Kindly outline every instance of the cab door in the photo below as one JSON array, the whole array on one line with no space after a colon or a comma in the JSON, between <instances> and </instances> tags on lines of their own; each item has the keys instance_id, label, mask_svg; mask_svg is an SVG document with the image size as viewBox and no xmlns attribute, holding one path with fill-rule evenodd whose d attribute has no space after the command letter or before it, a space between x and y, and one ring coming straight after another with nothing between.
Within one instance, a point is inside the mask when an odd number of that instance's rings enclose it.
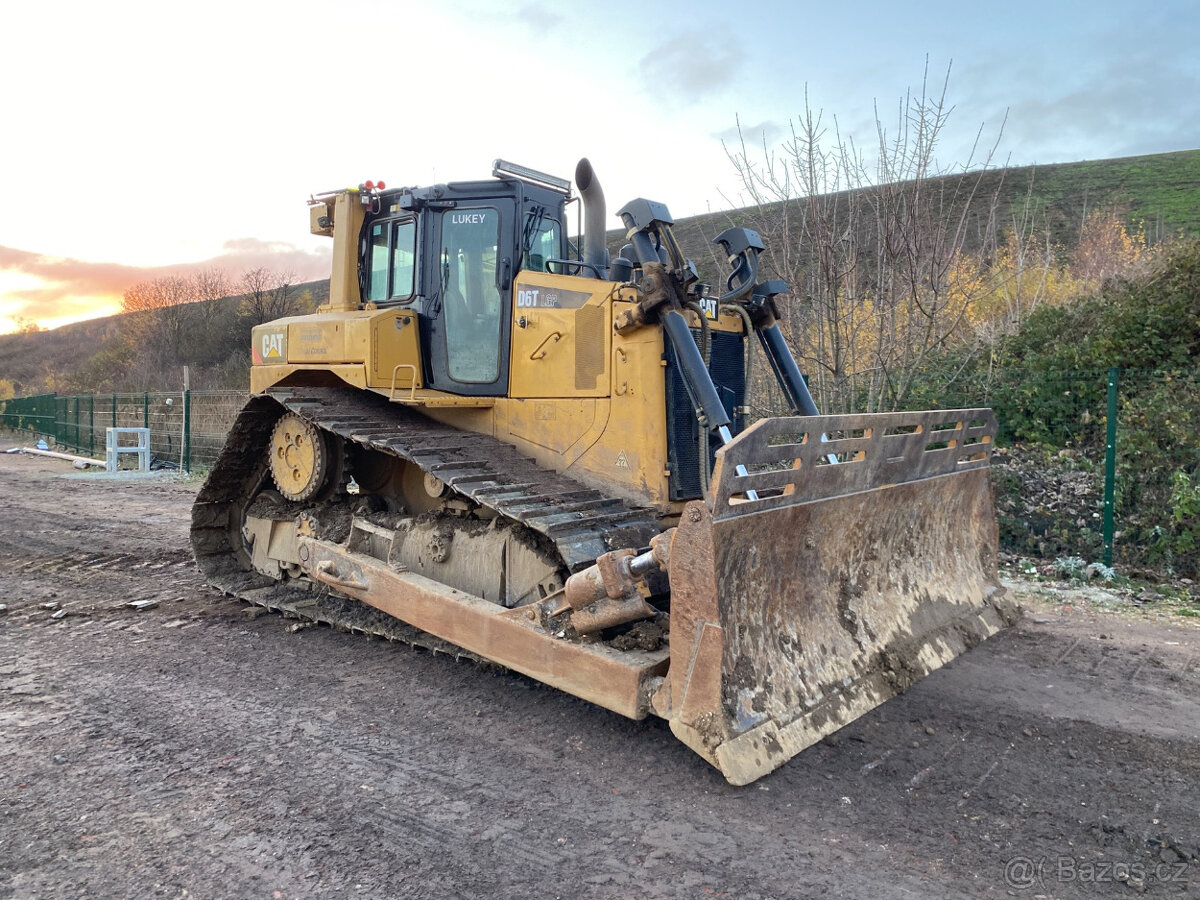
<instances>
[{"instance_id":1,"label":"cab door","mask_svg":"<svg viewBox=\"0 0 1200 900\"><path fill-rule=\"evenodd\" d=\"M511 198L491 198L465 202L432 213L435 227L429 229L430 265L427 272L427 293L432 301L428 335L431 387L452 393L482 396L505 395L508 388L508 361L511 332L511 298L514 250L514 204Z\"/></svg>"}]
</instances>

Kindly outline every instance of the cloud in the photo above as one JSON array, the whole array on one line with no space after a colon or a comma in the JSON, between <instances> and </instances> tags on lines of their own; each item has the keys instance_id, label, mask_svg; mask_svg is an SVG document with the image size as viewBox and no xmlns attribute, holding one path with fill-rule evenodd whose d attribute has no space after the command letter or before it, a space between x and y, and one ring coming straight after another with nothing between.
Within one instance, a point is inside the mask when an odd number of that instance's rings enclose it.
<instances>
[{"instance_id":1,"label":"cloud","mask_svg":"<svg viewBox=\"0 0 1200 900\"><path fill-rule=\"evenodd\" d=\"M568 22L567 17L546 6L534 3L524 6L516 11L512 16L516 21L529 27L539 34L562 29Z\"/></svg>"},{"instance_id":2,"label":"cloud","mask_svg":"<svg viewBox=\"0 0 1200 900\"><path fill-rule=\"evenodd\" d=\"M1180 78L1165 71L1154 73L1115 68L1109 70L1093 85L1015 104L1010 113L1010 134L1020 146L1037 147L1050 158L1080 159L1090 156L1112 157L1195 148L1200 141L1200 80ZM1098 135L1103 149L1096 153Z\"/></svg>"},{"instance_id":3,"label":"cloud","mask_svg":"<svg viewBox=\"0 0 1200 900\"><path fill-rule=\"evenodd\" d=\"M712 137L733 149L737 148L744 142L748 149L760 148L764 145L772 149L782 141L788 133L784 126L770 120L765 120L753 125L737 125L712 133Z\"/></svg>"},{"instance_id":4,"label":"cloud","mask_svg":"<svg viewBox=\"0 0 1200 900\"><path fill-rule=\"evenodd\" d=\"M719 40L692 30L684 30L675 37L657 46L639 61L640 72L650 81L648 88L653 95L664 94L669 99L687 104L693 104L718 93L734 80L743 63L744 56L736 42L729 35L723 35Z\"/></svg>"},{"instance_id":5,"label":"cloud","mask_svg":"<svg viewBox=\"0 0 1200 900\"><path fill-rule=\"evenodd\" d=\"M300 283L329 277L332 243L323 252L301 248L286 242L271 242L250 238L241 238L224 242L221 255L203 263L195 264L196 268L216 267L228 271L235 277L244 271L261 266L283 272L291 272Z\"/></svg>"},{"instance_id":6,"label":"cloud","mask_svg":"<svg viewBox=\"0 0 1200 900\"><path fill-rule=\"evenodd\" d=\"M0 278L6 286L0 294L0 314L8 318L9 322L0 321L0 329L15 327L17 318L48 324L62 324L63 319L81 319L110 312L118 305L124 289L139 280L138 268L112 263L95 263L66 258L49 256L7 247L0 247Z\"/></svg>"},{"instance_id":7,"label":"cloud","mask_svg":"<svg viewBox=\"0 0 1200 900\"><path fill-rule=\"evenodd\" d=\"M52 256L0 245L0 331L15 328L17 318L35 321L48 326L111 314L119 309L123 293L136 283L168 275L186 275L213 268L225 271L234 281L246 270L259 267L291 273L298 283L329 277L330 254L302 248L286 243L244 238L227 241L219 255L206 260L167 266L141 267Z\"/></svg>"},{"instance_id":8,"label":"cloud","mask_svg":"<svg viewBox=\"0 0 1200 900\"><path fill-rule=\"evenodd\" d=\"M1001 109L1009 109L1004 144L1013 148L1014 164L1098 159L1190 149L1200 146L1200 66L1184 29L1164 27L1170 23L1131 23L1124 30L1098 35L1090 41L1087 54L1068 65L1052 55L1030 54L1012 60L1001 79L985 64L966 65L964 84L971 99L970 108L987 110L998 122Z\"/></svg>"}]
</instances>

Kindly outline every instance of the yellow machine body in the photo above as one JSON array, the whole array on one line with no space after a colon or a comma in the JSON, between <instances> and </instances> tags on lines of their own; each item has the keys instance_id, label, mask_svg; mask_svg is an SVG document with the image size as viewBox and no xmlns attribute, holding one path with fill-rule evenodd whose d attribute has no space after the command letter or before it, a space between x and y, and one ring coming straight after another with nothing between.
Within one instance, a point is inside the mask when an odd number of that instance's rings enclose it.
<instances>
[{"instance_id":1,"label":"yellow machine body","mask_svg":"<svg viewBox=\"0 0 1200 900\"><path fill-rule=\"evenodd\" d=\"M677 512L682 503L668 501L663 335L656 329L642 329L624 335L613 332L614 317L635 306L637 292L605 281L539 272L520 272L515 280L514 292L585 292L588 299L577 308L513 308L509 396L471 398L423 388L421 350L413 313L402 308L353 310L324 309L313 315L288 318L257 326L253 331L252 393L260 393L277 384L322 383L330 374L356 388L374 391L397 403L420 407L431 417L470 431L492 435L523 450L545 467L615 490L626 498ZM741 334L744 325L738 316L725 312L707 324L714 331ZM693 325L700 327L695 313L689 313Z\"/></svg>"},{"instance_id":2,"label":"yellow machine body","mask_svg":"<svg viewBox=\"0 0 1200 900\"><path fill-rule=\"evenodd\" d=\"M1014 620L996 574L997 528L987 472L997 424L989 409L819 416L777 325L782 282L758 280L759 235L734 227L718 237L732 270L717 295L703 288L675 241L665 206L638 199L619 211L631 243L611 261L593 207L599 187L585 162L575 174L589 217L582 251L572 256L563 230L570 183L497 161L497 180L386 192L370 184L313 199L310 227L334 240L329 302L315 313L262 324L252 332L252 395L193 509L193 548L213 584L275 610L486 658L633 718L661 715L680 739L738 785L753 781ZM793 415L749 422L746 347L759 342Z\"/></svg>"}]
</instances>

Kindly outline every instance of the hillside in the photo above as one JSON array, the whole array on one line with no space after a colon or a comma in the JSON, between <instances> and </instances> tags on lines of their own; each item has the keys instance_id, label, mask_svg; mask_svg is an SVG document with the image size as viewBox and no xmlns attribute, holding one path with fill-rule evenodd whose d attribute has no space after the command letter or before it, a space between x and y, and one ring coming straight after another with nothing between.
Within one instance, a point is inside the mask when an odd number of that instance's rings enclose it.
<instances>
[{"instance_id":1,"label":"hillside","mask_svg":"<svg viewBox=\"0 0 1200 900\"><path fill-rule=\"evenodd\" d=\"M977 194L997 197L994 219L982 205L968 222L968 247L993 224L1001 232L1028 208L1058 247L1072 248L1087 213L1097 209L1116 209L1132 230L1144 229L1149 242L1155 243L1175 235L1200 235L1200 149L1163 154L968 173L935 180L934 185L949 192L978 179ZM51 390L62 392L108 389L97 382L98 373L108 373L130 317L117 316L65 326L46 333L0 335L0 378L13 382L18 395ZM759 229L770 243L778 243L780 204L756 209L741 209L685 218L676 222L676 234L684 250L709 279L725 269L711 239L733 223ZM229 356L223 367L207 359L200 374L193 370L196 386L230 387L244 369L249 327L243 322L209 338L216 350ZM318 304L327 295L326 281L295 286ZM625 241L622 230L608 232L608 246L615 255ZM218 301L231 317L236 315L236 297ZM866 202L852 193L833 196L845 204ZM610 213L632 198L608 197ZM140 351L125 349L121 358L126 364Z\"/></svg>"},{"instance_id":2,"label":"hillside","mask_svg":"<svg viewBox=\"0 0 1200 900\"><path fill-rule=\"evenodd\" d=\"M31 333L16 333L0 335L0 378L13 382L18 396L33 390L56 372L68 369L120 334L123 316L112 316L63 326L54 330Z\"/></svg>"},{"instance_id":3,"label":"hillside","mask_svg":"<svg viewBox=\"0 0 1200 900\"><path fill-rule=\"evenodd\" d=\"M934 184L952 194L959 183L979 179L978 196L997 194L996 225L1002 232L1029 206L1056 245L1069 248L1076 243L1082 222L1092 210L1110 208L1119 211L1131 231L1144 230L1149 242L1156 243L1177 235L1200 236L1200 149L1170 153L1093 161L997 169L982 174L975 172L935 179ZM766 224L780 215L780 204L772 204L759 209L746 208L684 218L676 222L676 235L686 253L700 265L716 258L710 240L732 224L758 228L767 234ZM615 254L625 240L622 230L608 232L609 247ZM983 234L986 225L978 214L968 224L969 234ZM854 198L855 191L834 195L848 203ZM626 199L608 198L619 207Z\"/></svg>"},{"instance_id":4,"label":"hillside","mask_svg":"<svg viewBox=\"0 0 1200 900\"><path fill-rule=\"evenodd\" d=\"M87 364L128 336L131 327L145 313L131 313L95 319L63 326L49 331L0 335L0 379L14 382L17 396L43 391L84 392L104 389L92 383L81 383L79 375L88 371ZM217 317L229 318L236 315L239 297L233 296L209 302L193 304L196 313L203 313L202 307L210 306ZM294 293L299 296L309 296L313 305L323 302L328 298L328 282L323 280L294 285ZM229 355L241 351L248 355L249 331L243 327L245 340L236 340L227 347ZM205 384L202 376L199 387L224 387L229 385ZM234 334L240 335L233 323L228 323Z\"/></svg>"}]
</instances>

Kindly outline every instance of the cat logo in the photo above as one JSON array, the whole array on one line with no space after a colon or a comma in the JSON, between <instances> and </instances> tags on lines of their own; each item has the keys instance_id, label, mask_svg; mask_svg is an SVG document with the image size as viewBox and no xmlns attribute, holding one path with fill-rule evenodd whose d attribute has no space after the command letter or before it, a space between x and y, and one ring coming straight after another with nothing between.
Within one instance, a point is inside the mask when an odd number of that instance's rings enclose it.
<instances>
[{"instance_id":1,"label":"cat logo","mask_svg":"<svg viewBox=\"0 0 1200 900\"><path fill-rule=\"evenodd\" d=\"M626 453L623 449L619 453L615 463L615 467L629 469L629 464Z\"/></svg>"},{"instance_id":2,"label":"cat logo","mask_svg":"<svg viewBox=\"0 0 1200 900\"><path fill-rule=\"evenodd\" d=\"M274 359L282 359L284 354L284 345L285 335L281 332L276 332L262 335L261 342L261 352L263 360Z\"/></svg>"}]
</instances>

